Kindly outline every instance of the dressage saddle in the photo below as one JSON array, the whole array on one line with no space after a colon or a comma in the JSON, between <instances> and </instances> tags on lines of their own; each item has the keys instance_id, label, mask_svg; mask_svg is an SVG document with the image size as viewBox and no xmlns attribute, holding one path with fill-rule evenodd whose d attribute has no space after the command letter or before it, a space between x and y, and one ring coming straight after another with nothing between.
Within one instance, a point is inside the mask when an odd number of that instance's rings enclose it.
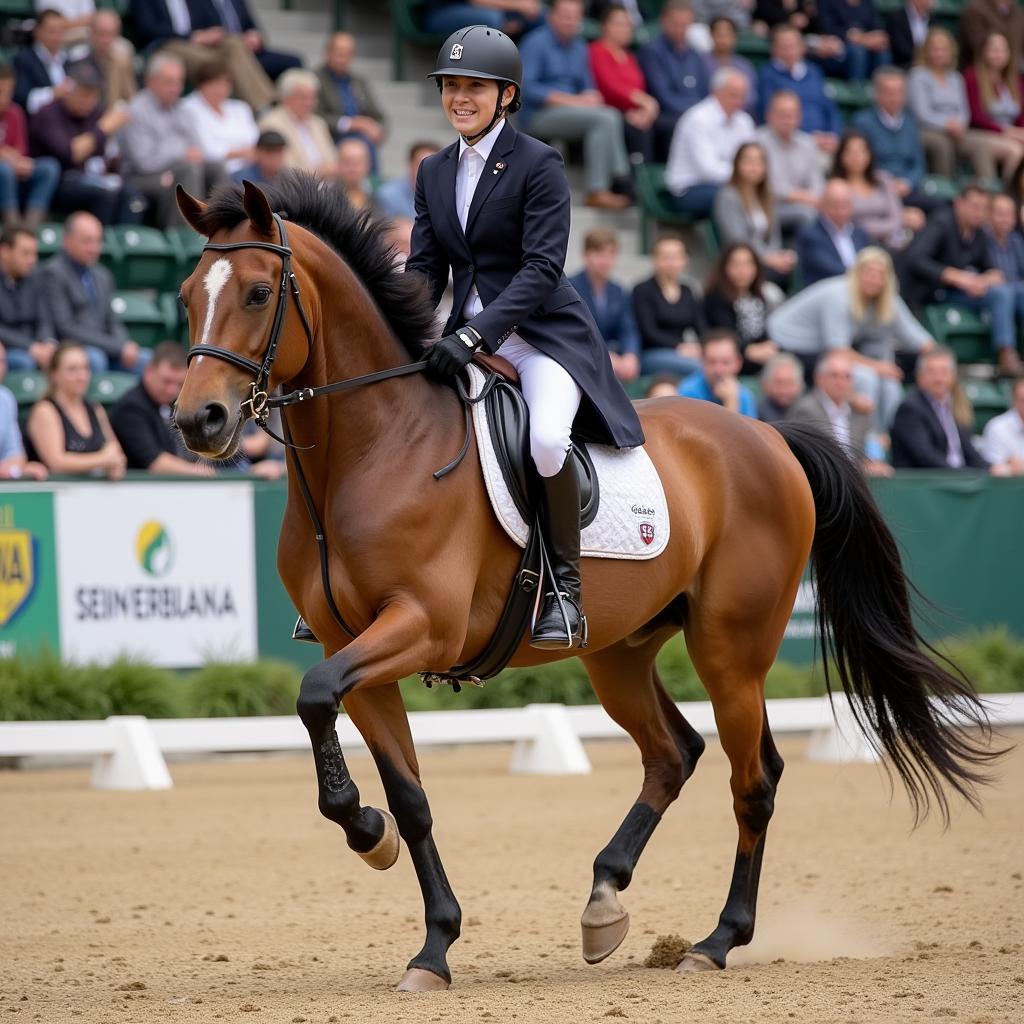
<instances>
[{"instance_id":1,"label":"dressage saddle","mask_svg":"<svg viewBox=\"0 0 1024 1024\"><path fill-rule=\"evenodd\" d=\"M479 354L474 359L487 373L496 375L497 379L487 385L484 399L487 423L502 475L517 509L527 523L533 522L537 505L534 483L536 473L529 450L529 411L519 384L518 375L511 363L499 356ZM599 480L585 443L574 439L570 456L575 462L580 485L581 529L591 524L598 513L600 498Z\"/></svg>"}]
</instances>

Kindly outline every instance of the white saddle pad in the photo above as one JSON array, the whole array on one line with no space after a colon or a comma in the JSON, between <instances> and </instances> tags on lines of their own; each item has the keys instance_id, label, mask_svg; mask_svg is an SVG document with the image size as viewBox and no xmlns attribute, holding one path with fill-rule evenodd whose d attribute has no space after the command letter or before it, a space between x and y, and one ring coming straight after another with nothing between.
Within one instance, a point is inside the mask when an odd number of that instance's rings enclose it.
<instances>
[{"instance_id":1,"label":"white saddle pad","mask_svg":"<svg viewBox=\"0 0 1024 1024\"><path fill-rule=\"evenodd\" d=\"M648 560L660 555L666 547L670 532L669 516L665 495L657 470L643 447L621 450L612 447L589 444L588 450L599 481L600 501L597 517L581 533L581 555L586 557ZM495 515L508 536L522 548L527 544L528 526L516 506L503 477L486 419L484 402L472 406L473 423L484 481ZM469 365L471 398L479 395L486 377L478 367Z\"/></svg>"}]
</instances>

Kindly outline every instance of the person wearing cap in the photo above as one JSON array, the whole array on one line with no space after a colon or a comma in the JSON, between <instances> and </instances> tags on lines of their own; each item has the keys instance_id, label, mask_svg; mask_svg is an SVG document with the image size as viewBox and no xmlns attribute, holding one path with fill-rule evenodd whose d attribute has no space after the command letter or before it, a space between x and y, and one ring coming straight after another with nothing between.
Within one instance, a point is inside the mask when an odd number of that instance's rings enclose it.
<instances>
[{"instance_id":1,"label":"person wearing cap","mask_svg":"<svg viewBox=\"0 0 1024 1024\"><path fill-rule=\"evenodd\" d=\"M232 174L232 179L238 183L248 180L261 185L273 185L285 167L285 157L287 142L282 134L274 130L264 130L258 137L253 154L253 161Z\"/></svg>"},{"instance_id":2,"label":"person wearing cap","mask_svg":"<svg viewBox=\"0 0 1024 1024\"><path fill-rule=\"evenodd\" d=\"M29 144L32 157L54 157L61 166L61 177L51 204L54 209L64 214L83 209L92 213L104 224L139 223L145 204L141 197L117 175L110 173L105 154L109 138L117 134L131 119L123 105L104 109L101 100L104 83L101 73L89 59L67 65L68 89L60 98L42 107L29 122Z\"/></svg>"},{"instance_id":3,"label":"person wearing cap","mask_svg":"<svg viewBox=\"0 0 1024 1024\"><path fill-rule=\"evenodd\" d=\"M446 117L459 135L458 140L420 162L415 189L415 221L406 271L423 274L437 304L452 272L454 304L442 338L427 351L427 372L440 381L454 378L478 352L501 355L517 368L530 414L530 447L540 484L541 512L552 566L530 642L540 649L568 649L586 642L586 621L581 607L580 554L580 491L570 437L626 448L643 444L643 432L635 412L616 378L594 319L563 271L570 226L570 195L561 156L549 146L512 128L506 116L519 108L523 88L522 63L514 42L500 31L481 24L458 30L443 43L433 73Z\"/></svg>"}]
</instances>

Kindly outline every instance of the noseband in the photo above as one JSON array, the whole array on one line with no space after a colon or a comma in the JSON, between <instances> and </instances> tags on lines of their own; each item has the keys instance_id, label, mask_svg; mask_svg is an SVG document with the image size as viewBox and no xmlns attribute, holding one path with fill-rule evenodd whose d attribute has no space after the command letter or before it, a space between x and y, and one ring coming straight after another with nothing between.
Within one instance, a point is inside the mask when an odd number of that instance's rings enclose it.
<instances>
[{"instance_id":1,"label":"noseband","mask_svg":"<svg viewBox=\"0 0 1024 1024\"><path fill-rule=\"evenodd\" d=\"M286 317L289 293L293 295L308 345L313 346L313 333L302 303L298 281L292 269L293 251L289 245L282 215L272 213L278 231L279 243L252 241L229 243L206 243L202 251L234 251L252 249L269 251L281 257L282 263L278 296L268 342L261 361L257 362L235 351L206 343L195 344L187 350L186 365L195 357L205 356L220 359L252 374L254 378L250 385L250 395L240 406L248 419L252 417L261 428L270 433L267 424L271 410L325 395L351 389L389 379L421 372L428 364L423 360L313 388L304 388L271 398L267 389ZM287 445L291 442L271 434Z\"/></svg>"}]
</instances>

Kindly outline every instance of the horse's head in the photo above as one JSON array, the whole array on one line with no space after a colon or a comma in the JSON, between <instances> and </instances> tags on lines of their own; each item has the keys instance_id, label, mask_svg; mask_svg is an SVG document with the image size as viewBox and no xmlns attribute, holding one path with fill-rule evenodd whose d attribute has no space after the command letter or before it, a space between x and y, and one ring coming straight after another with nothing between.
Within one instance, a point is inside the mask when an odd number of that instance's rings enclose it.
<instances>
[{"instance_id":1,"label":"horse's head","mask_svg":"<svg viewBox=\"0 0 1024 1024\"><path fill-rule=\"evenodd\" d=\"M297 375L309 357L309 340L289 275L299 273L288 245L298 241L294 231L287 240L263 190L245 181L243 203L245 218L230 227L212 223L206 205L178 187L177 200L183 216L196 231L210 239L196 268L180 289L188 314L190 348L188 373L176 404L175 419L187 447L196 454L213 459L228 459L236 452L245 420L259 413L263 400L278 384Z\"/></svg>"}]
</instances>

